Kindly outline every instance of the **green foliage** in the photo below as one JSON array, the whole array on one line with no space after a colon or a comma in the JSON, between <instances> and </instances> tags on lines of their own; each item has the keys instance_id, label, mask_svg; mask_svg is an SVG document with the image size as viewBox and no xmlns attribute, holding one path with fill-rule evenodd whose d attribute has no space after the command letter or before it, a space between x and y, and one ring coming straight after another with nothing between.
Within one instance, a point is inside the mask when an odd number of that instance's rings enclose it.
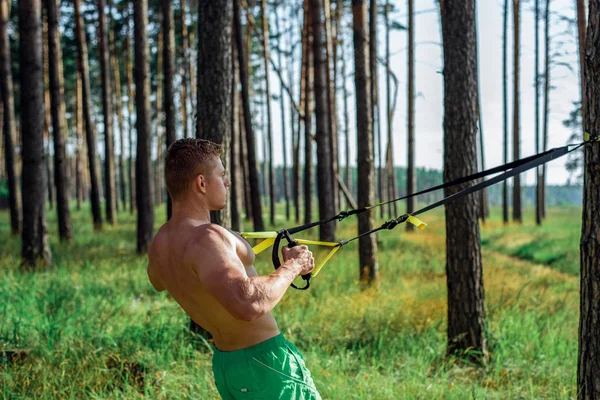
<instances>
[{"instance_id":1,"label":"green foliage","mask_svg":"<svg viewBox=\"0 0 600 400\"><path fill-rule=\"evenodd\" d=\"M564 238L577 237L580 229L580 209L550 209L545 225L539 230L530 221L522 226L502 226L498 208L481 232L484 239L483 261L490 360L483 369L454 358L444 360L446 333L446 295L443 209L421 216L430 225L426 230L408 234L401 227L378 234L380 279L378 290L359 291L358 284L357 242L341 250L314 280L309 292L289 291L273 312L284 335L300 348L324 399L382 399L445 398L449 399L574 398L577 349L578 277L557 271L542 264L542 258L550 259L563 251L577 252L577 243L568 243ZM118 228L106 227L100 234L92 230L90 212L87 206L80 212L73 210L74 240L69 244L58 242L55 213L49 215L50 238L55 268L26 274L19 270L20 239L9 236L8 212L0 212L0 355L27 349L28 358L10 363L0 357L0 398L80 398L217 399L212 375L210 348L187 330L189 319L169 295L153 291L146 276L146 258L135 256L135 217L125 213L119 214ZM338 238L346 238L356 233L355 221L350 219L338 225ZM256 267L262 275L272 271L268 253L257 258ZM156 221L164 221L164 208L156 209ZM277 220L279 227L288 225L280 211ZM508 255L536 259L535 264ZM317 260L325 253L313 247ZM530 209L524 219L534 221ZM537 250L528 246L541 241ZM308 237L317 237L317 231L308 233Z\"/></svg>"}]
</instances>

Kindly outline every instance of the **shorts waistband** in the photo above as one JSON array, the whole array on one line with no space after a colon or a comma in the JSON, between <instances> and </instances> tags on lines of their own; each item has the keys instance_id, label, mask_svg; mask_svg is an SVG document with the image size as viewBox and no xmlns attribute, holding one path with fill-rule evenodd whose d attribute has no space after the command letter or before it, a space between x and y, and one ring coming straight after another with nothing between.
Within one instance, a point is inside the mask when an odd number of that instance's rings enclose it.
<instances>
[{"instance_id":1,"label":"shorts waistband","mask_svg":"<svg viewBox=\"0 0 600 400\"><path fill-rule=\"evenodd\" d=\"M280 334L250 347L233 351L220 351L215 346L214 350L213 357L222 362L231 362L239 360L243 360L257 355L271 349L280 347L286 345L288 343L284 336L280 332Z\"/></svg>"}]
</instances>

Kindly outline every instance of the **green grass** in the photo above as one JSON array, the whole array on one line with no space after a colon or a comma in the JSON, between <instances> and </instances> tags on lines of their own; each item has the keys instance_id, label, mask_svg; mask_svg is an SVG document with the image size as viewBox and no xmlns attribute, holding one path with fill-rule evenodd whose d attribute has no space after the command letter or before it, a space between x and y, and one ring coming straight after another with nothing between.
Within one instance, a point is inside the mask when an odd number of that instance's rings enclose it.
<instances>
[{"instance_id":1,"label":"green grass","mask_svg":"<svg viewBox=\"0 0 600 400\"><path fill-rule=\"evenodd\" d=\"M324 399L433 399L575 398L578 309L578 282L576 268L566 268L567 260L577 260L580 211L576 209L551 210L541 230L527 222L522 227L501 225L496 211L482 231L488 338L490 361L483 369L453 359L444 361L446 322L445 249L443 210L425 214L422 219L430 225L426 230L407 234L403 226L378 234L380 280L376 288L361 292L357 285L358 269L356 241L343 249L328 263L307 292L289 291L273 313L282 331L302 352ZM118 226L94 233L88 208L74 214L75 239L69 244L58 243L55 213L48 216L54 268L27 274L19 270L20 238L10 237L7 212L0 214L0 352L27 349L28 358L14 362L0 361L0 398L71 399L105 399L162 398L166 399L217 398L212 376L210 348L187 330L189 320L168 294L154 292L145 273L146 259L135 255L135 217L120 213ZM348 238L357 232L354 218L338 224L338 238ZM257 269L264 275L272 270L267 252L258 258ZM157 221L164 221L164 209L157 209ZM325 251L315 250L318 259Z\"/></svg>"}]
</instances>

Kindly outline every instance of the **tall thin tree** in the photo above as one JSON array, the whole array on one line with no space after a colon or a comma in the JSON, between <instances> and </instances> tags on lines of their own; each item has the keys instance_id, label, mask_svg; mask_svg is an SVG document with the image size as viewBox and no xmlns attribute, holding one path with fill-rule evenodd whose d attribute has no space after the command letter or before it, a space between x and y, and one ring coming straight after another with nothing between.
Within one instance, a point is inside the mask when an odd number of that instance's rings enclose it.
<instances>
[{"instance_id":1,"label":"tall thin tree","mask_svg":"<svg viewBox=\"0 0 600 400\"><path fill-rule=\"evenodd\" d=\"M265 161L268 162L268 178L266 174L262 179L268 179L270 214L270 221L273 226L275 223L275 207L274 180L273 157L273 142L271 116L271 97L269 71L269 30L267 8L267 0L261 0L261 11L263 50L263 56L265 75L265 100L266 116L265 127L266 137L262 137L266 141L267 152L265 155Z\"/></svg>"},{"instance_id":2,"label":"tall thin tree","mask_svg":"<svg viewBox=\"0 0 600 400\"><path fill-rule=\"evenodd\" d=\"M4 160L8 183L9 195L9 202L11 226L11 231L13 235L21 234L22 220L21 188L17 174L17 158L15 152L15 142L16 138L15 131L14 94L13 90L12 69L12 60L8 32L8 28L11 0L0 0L0 98L2 99L3 111L3 127L2 132L4 140Z\"/></svg>"},{"instance_id":3,"label":"tall thin tree","mask_svg":"<svg viewBox=\"0 0 600 400\"><path fill-rule=\"evenodd\" d=\"M477 172L477 156L476 149L478 108L477 103L477 68L475 14L475 0L464 0L456 2L441 2L444 62L444 179L446 182ZM486 344L484 325L484 292L477 204L478 196L471 196L446 205L446 264L448 299L448 352L452 354L474 349L470 354L472 358L485 360ZM444 195L448 196L468 186L464 184L457 187L447 188Z\"/></svg>"},{"instance_id":4,"label":"tall thin tree","mask_svg":"<svg viewBox=\"0 0 600 400\"><path fill-rule=\"evenodd\" d=\"M44 0L48 22L49 73L49 79L51 98L51 108L53 132L54 154L54 179L56 190L56 199L59 233L60 240L71 240L72 232L69 204L67 169L67 160L65 144L67 136L66 114L64 98L62 54L60 34L58 20L59 20L57 0Z\"/></svg>"},{"instance_id":5,"label":"tall thin tree","mask_svg":"<svg viewBox=\"0 0 600 400\"><path fill-rule=\"evenodd\" d=\"M286 122L285 104L283 84L281 83L279 97L281 117L281 129L283 153L283 165L282 169L283 175L283 193L285 202L286 216L286 220L290 220L290 210L288 172L288 160ZM283 43L282 38L284 33L280 30L279 17L279 10L275 10L275 19L278 50L278 62L279 66L283 65L282 61ZM290 86L293 86L291 80L290 81ZM292 118L292 128L293 126L293 116ZM290 47L290 53L293 51ZM291 64L289 64L290 70L291 68Z\"/></svg>"},{"instance_id":6,"label":"tall thin tree","mask_svg":"<svg viewBox=\"0 0 600 400\"><path fill-rule=\"evenodd\" d=\"M312 143L313 139L312 134L312 104L314 93L314 69L312 65L312 60L314 56L312 48L313 36L312 19L310 9L310 0L305 0L304 9L304 18L307 25L306 46L306 55L305 64L306 71L305 80L305 102L304 125L304 222L308 223L312 221L312 198L313 176Z\"/></svg>"},{"instance_id":7,"label":"tall thin tree","mask_svg":"<svg viewBox=\"0 0 600 400\"><path fill-rule=\"evenodd\" d=\"M165 144L167 149L176 140L175 125L174 87L173 86L175 63L174 57L175 51L174 26L174 18L172 4L172 0L162 0L163 24L162 28L163 32L163 51L164 73L164 104L166 128L166 140ZM170 219L172 214L172 201L169 195L167 201L167 219ZM162 159L157 162L163 163Z\"/></svg>"},{"instance_id":8,"label":"tall thin tree","mask_svg":"<svg viewBox=\"0 0 600 400\"><path fill-rule=\"evenodd\" d=\"M597 313L600 308L600 270L597 265L600 258L600 219L596 216L600 206L600 182L597 177L597 169L600 162L600 142L596 142L584 148L584 180L580 263L580 280L581 284L580 307L577 382L577 395L579 400L600 398L600 320ZM589 0L589 23L587 28L585 49L586 59L583 77L586 89L584 130L597 137L600 133L600 120L596 117L600 112L600 99L597 94L600 90L600 37L600 0Z\"/></svg>"},{"instance_id":9,"label":"tall thin tree","mask_svg":"<svg viewBox=\"0 0 600 400\"><path fill-rule=\"evenodd\" d=\"M191 84L190 74L189 41L188 29L186 17L187 1L185 0L180 0L180 13L181 35L181 55L180 57L182 66L181 103L181 112L183 129L185 137L191 137L188 121L188 113L187 115L189 97L187 89Z\"/></svg>"},{"instance_id":10,"label":"tall thin tree","mask_svg":"<svg viewBox=\"0 0 600 400\"><path fill-rule=\"evenodd\" d=\"M138 215L137 220L137 252L141 254L146 253L153 235L154 216L150 170L151 166L151 146L150 107L150 76L149 51L147 31L148 21L148 0L135 0L134 5L135 78L136 117L137 145L136 170L136 195Z\"/></svg>"},{"instance_id":11,"label":"tall thin tree","mask_svg":"<svg viewBox=\"0 0 600 400\"><path fill-rule=\"evenodd\" d=\"M374 160L376 167L377 197L379 202L384 201L383 190L381 144L382 139L381 135L379 105L378 53L377 32L378 4L377 0L370 0L369 15L369 66L371 74L370 89L371 97L372 119L374 142L374 149L377 158ZM380 218L384 218L384 208L379 206Z\"/></svg>"},{"instance_id":12,"label":"tall thin tree","mask_svg":"<svg viewBox=\"0 0 600 400\"><path fill-rule=\"evenodd\" d=\"M126 81L127 87L128 132L128 138L129 150L128 159L130 199L130 213L133 214L137 203L136 198L135 170L134 149L133 141L134 133L134 125L133 121L134 113L134 95L133 72L133 64L131 60L132 56L131 45L131 34L130 30L131 20L131 12L129 12L126 20L125 53L125 68L127 75Z\"/></svg>"},{"instance_id":13,"label":"tall thin tree","mask_svg":"<svg viewBox=\"0 0 600 400\"><path fill-rule=\"evenodd\" d=\"M503 47L502 51L503 67L503 74L502 78L503 86L503 159L504 164L508 163L508 95L508 48L508 24L509 0L504 0L503 25ZM508 186L507 180L503 180L503 221L505 225L509 222Z\"/></svg>"},{"instance_id":14,"label":"tall thin tree","mask_svg":"<svg viewBox=\"0 0 600 400\"><path fill-rule=\"evenodd\" d=\"M96 230L102 229L103 220L101 212L100 197L100 174L97 155L96 144L96 132L94 123L92 117L91 95L89 75L88 50L83 18L80 8L80 0L74 0L75 17L76 27L76 39L78 51L78 68L81 74L82 84L82 93L83 111L85 124L89 171L91 191L91 206L94 225Z\"/></svg>"},{"instance_id":15,"label":"tall thin tree","mask_svg":"<svg viewBox=\"0 0 600 400\"><path fill-rule=\"evenodd\" d=\"M396 189L396 183L394 163L393 136L393 122L395 102L396 96L394 96L394 104L392 104L391 87L391 80L392 74L390 62L391 55L390 50L390 31L391 31L389 15L391 11L391 5L389 0L387 0L384 11L384 15L386 30L386 89L387 111L387 148L386 157L388 198L392 199L397 198ZM398 215L397 206L397 202L389 203L389 214L394 216Z\"/></svg>"},{"instance_id":16,"label":"tall thin tree","mask_svg":"<svg viewBox=\"0 0 600 400\"><path fill-rule=\"evenodd\" d=\"M331 103L328 99L328 69L326 53L326 44L324 40L326 32L323 20L325 16L323 5L323 0L311 0L311 14L313 33L313 49L315 105L317 152L317 176L319 207L319 218L326 218L335 214L335 194L333 189L337 184L334 179L335 174L331 144L331 124L329 112ZM335 241L335 223L320 225L320 241Z\"/></svg>"},{"instance_id":17,"label":"tall thin tree","mask_svg":"<svg viewBox=\"0 0 600 400\"><path fill-rule=\"evenodd\" d=\"M112 111L112 98L110 93L111 89L110 62L108 45L107 40L107 30L105 12L105 0L98 0L98 8L99 28L98 32L99 38L100 65L101 69L103 118L104 128L105 159L104 168L105 194L105 205L107 222L112 225L116 222L116 200L114 146Z\"/></svg>"},{"instance_id":18,"label":"tall thin tree","mask_svg":"<svg viewBox=\"0 0 600 400\"><path fill-rule=\"evenodd\" d=\"M517 161L520 157L520 4L520 0L513 0L514 43L513 52L513 61L514 65L513 70L514 75L513 86L513 159ZM521 186L520 175L515 175L513 182L513 220L520 223L522 222L521 191Z\"/></svg>"},{"instance_id":19,"label":"tall thin tree","mask_svg":"<svg viewBox=\"0 0 600 400\"><path fill-rule=\"evenodd\" d=\"M48 242L44 192L46 185L46 177L44 173L44 153L43 142L44 114L38 111L44 108L43 69L43 53L41 17L42 7L40 0L21 0L18 4L18 20L20 43L19 52L20 56L21 120L23 155L22 183L24 192L29 194L23 198L22 259L24 268L32 268L39 264L48 265L51 261L51 257Z\"/></svg>"},{"instance_id":20,"label":"tall thin tree","mask_svg":"<svg viewBox=\"0 0 600 400\"><path fill-rule=\"evenodd\" d=\"M535 0L534 6L535 18L535 67L534 75L535 91L535 148L536 154L540 152L540 143L539 114L540 110L539 103L540 92L539 77L539 6L539 0ZM542 206L541 201L542 191L542 179L541 168L537 167L536 170L536 193L535 197L536 201L536 224L541 226L542 220Z\"/></svg>"},{"instance_id":21,"label":"tall thin tree","mask_svg":"<svg viewBox=\"0 0 600 400\"><path fill-rule=\"evenodd\" d=\"M545 19L545 65L544 102L544 113L542 145L543 151L547 151L549 130L549 108L551 77L551 66L552 58L550 50L551 48L550 25L550 0L546 0ZM545 219L546 209L545 188L546 176L546 166L545 163L542 167L541 188L541 217Z\"/></svg>"},{"instance_id":22,"label":"tall thin tree","mask_svg":"<svg viewBox=\"0 0 600 400\"><path fill-rule=\"evenodd\" d=\"M242 91L242 103L244 114L244 124L247 149L248 169L248 173L250 185L252 208L253 223L255 231L264 231L264 224L262 216L262 206L260 202L260 193L259 188L258 173L256 165L256 152L255 137L252 125L248 85L249 80L248 71L248 57L242 37L242 33L240 9L239 0L233 0L233 6L234 14L233 19L235 27L235 38L238 51L240 74L240 80Z\"/></svg>"},{"instance_id":23,"label":"tall thin tree","mask_svg":"<svg viewBox=\"0 0 600 400\"><path fill-rule=\"evenodd\" d=\"M368 66L369 57L367 44L368 40L366 25L366 5L365 0L352 0L355 71L356 108L357 140L358 192L358 207L364 207L375 202L374 151L373 147L372 110L370 103L370 70ZM359 240L359 272L361 286L366 286L375 282L378 277L377 246L375 234L363 236ZM358 232L366 232L374 228L374 214L373 210L359 214L358 227Z\"/></svg>"},{"instance_id":24,"label":"tall thin tree","mask_svg":"<svg viewBox=\"0 0 600 400\"><path fill-rule=\"evenodd\" d=\"M408 145L407 149L408 153L407 178L407 195L413 194L416 190L415 152L415 87L415 62L414 49L415 45L414 32L414 0L408 0L408 76L407 80L408 88ZM407 201L407 213L413 213L415 206L415 201L414 197L410 197ZM406 224L407 231L415 230L413 224Z\"/></svg>"}]
</instances>

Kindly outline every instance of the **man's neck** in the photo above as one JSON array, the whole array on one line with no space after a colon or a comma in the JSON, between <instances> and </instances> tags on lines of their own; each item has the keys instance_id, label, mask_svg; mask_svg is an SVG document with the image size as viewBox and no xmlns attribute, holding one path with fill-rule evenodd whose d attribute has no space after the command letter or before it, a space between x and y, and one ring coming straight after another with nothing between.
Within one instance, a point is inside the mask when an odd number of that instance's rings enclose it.
<instances>
[{"instance_id":1,"label":"man's neck","mask_svg":"<svg viewBox=\"0 0 600 400\"><path fill-rule=\"evenodd\" d=\"M202 204L195 203L191 202L174 202L173 205L172 219L189 219L196 220L201 222L210 223L210 209Z\"/></svg>"}]
</instances>

